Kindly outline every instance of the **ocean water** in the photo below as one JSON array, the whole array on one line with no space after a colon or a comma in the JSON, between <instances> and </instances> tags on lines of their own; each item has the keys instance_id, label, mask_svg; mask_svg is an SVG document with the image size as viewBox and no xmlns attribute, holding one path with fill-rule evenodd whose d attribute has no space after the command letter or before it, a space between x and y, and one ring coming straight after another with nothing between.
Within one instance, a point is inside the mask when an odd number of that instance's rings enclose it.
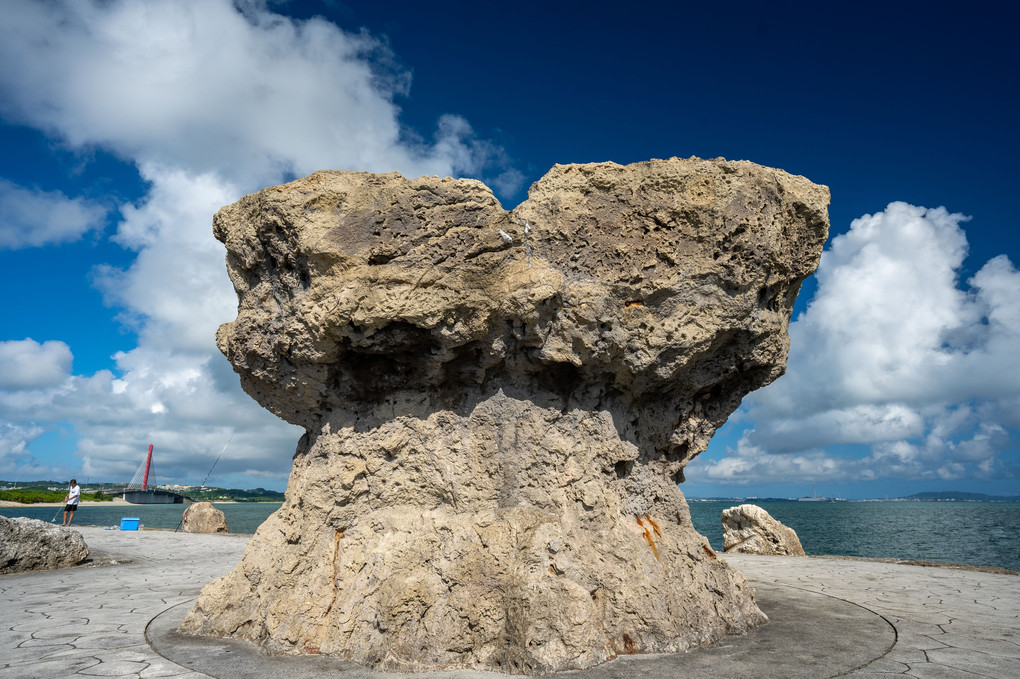
<instances>
[{"instance_id":1,"label":"ocean water","mask_svg":"<svg viewBox=\"0 0 1020 679\"><path fill-rule=\"evenodd\" d=\"M1020 571L1020 502L1000 503L936 502L895 502L757 502L776 519L796 530L806 552L812 555L836 555L933 561L1005 568ZM175 529L179 524L186 505L126 505L108 506L88 505L78 509L74 524L98 526L119 526L122 516L138 517L145 528ZM252 533L281 504L277 503L214 503L223 512L232 533ZM722 551L721 511L734 504L730 502L690 502L694 527L708 538L714 549ZM61 521L61 507L0 508L0 515Z\"/></svg>"},{"instance_id":2,"label":"ocean water","mask_svg":"<svg viewBox=\"0 0 1020 679\"><path fill-rule=\"evenodd\" d=\"M191 505L185 504L151 505L119 505L84 505L77 510L73 525L100 526L119 526L122 517L138 517L141 525L147 528L174 529L179 526L185 509ZM230 533L252 534L271 513L280 507L282 503L213 503L215 507L223 511ZM27 507L0 507L0 516L22 516L50 522L53 517L58 525L62 520L62 507Z\"/></svg>"},{"instance_id":3,"label":"ocean water","mask_svg":"<svg viewBox=\"0 0 1020 679\"><path fill-rule=\"evenodd\" d=\"M995 567L1020 570L1020 502L924 502L902 501L862 502L793 502L755 502L778 520L796 531L806 553L810 555L835 555L912 560L922 560ZM715 549L722 551L721 512L736 503L728 502L690 502L692 521Z\"/></svg>"}]
</instances>

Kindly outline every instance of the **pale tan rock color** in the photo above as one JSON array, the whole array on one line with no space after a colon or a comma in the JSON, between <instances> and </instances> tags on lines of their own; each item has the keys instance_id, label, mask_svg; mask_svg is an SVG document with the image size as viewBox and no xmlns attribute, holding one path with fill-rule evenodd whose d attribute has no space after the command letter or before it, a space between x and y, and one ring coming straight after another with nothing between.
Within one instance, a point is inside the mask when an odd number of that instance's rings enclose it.
<instances>
[{"instance_id":1,"label":"pale tan rock color","mask_svg":"<svg viewBox=\"0 0 1020 679\"><path fill-rule=\"evenodd\" d=\"M754 504L744 504L724 510L721 516L723 528L723 544L725 553L733 552L763 555L806 556L803 548L795 531L772 517L766 510Z\"/></svg>"},{"instance_id":2,"label":"pale tan rock color","mask_svg":"<svg viewBox=\"0 0 1020 679\"><path fill-rule=\"evenodd\" d=\"M215 507L209 502L198 502L191 505L185 510L182 520L182 531L192 533L229 533L228 525L223 512Z\"/></svg>"},{"instance_id":3,"label":"pale tan rock color","mask_svg":"<svg viewBox=\"0 0 1020 679\"><path fill-rule=\"evenodd\" d=\"M90 552L81 534L75 530L30 518L0 516L0 574L5 574L37 570L46 570L70 567L79 564L88 558Z\"/></svg>"},{"instance_id":4,"label":"pale tan rock color","mask_svg":"<svg viewBox=\"0 0 1020 679\"><path fill-rule=\"evenodd\" d=\"M787 356L789 315L802 280L816 268L827 232L828 190L800 177L745 162L669 159L633 164L558 165L531 187L528 199L509 214L478 181L325 171L245 197L217 213L213 232L227 247L227 266L239 297L238 318L220 328L217 339L248 393L277 415L304 427L283 507L260 527L235 571L208 586L180 629L188 633L242 637L273 653L324 653L388 671L471 667L515 674L591 667L622 653L685 651L765 621L743 576L721 562L694 528L677 481L745 394L782 374Z\"/></svg>"}]
</instances>

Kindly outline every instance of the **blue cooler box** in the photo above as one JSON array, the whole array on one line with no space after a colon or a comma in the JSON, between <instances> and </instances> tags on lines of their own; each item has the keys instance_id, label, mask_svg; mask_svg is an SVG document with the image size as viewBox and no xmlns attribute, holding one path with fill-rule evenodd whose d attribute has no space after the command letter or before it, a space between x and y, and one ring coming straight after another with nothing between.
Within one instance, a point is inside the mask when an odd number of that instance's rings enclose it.
<instances>
[{"instance_id":1,"label":"blue cooler box","mask_svg":"<svg viewBox=\"0 0 1020 679\"><path fill-rule=\"evenodd\" d=\"M139 528L140 517L121 517L120 530L125 531L137 531Z\"/></svg>"}]
</instances>

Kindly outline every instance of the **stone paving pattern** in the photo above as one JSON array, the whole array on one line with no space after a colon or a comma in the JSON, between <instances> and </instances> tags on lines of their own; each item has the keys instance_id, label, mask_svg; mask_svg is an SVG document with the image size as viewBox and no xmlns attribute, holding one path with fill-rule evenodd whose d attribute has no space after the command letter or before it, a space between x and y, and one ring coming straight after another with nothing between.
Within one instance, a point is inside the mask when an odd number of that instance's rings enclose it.
<instances>
[{"instance_id":1,"label":"stone paving pattern","mask_svg":"<svg viewBox=\"0 0 1020 679\"><path fill-rule=\"evenodd\" d=\"M824 594L851 601L884 617L896 630L896 643L888 654L848 676L863 678L915 677L919 679L990 677L1004 679L1020 677L1020 576L952 568L912 566L881 562L820 558L799 558L726 555L727 560L745 573L752 583L767 582Z\"/></svg>"},{"instance_id":2,"label":"stone paving pattern","mask_svg":"<svg viewBox=\"0 0 1020 679\"><path fill-rule=\"evenodd\" d=\"M194 601L203 585L230 570L240 557L249 536L188 534L159 531L124 532L83 526L80 530L93 553L94 564L69 569L0 576L0 595L5 607L0 629L0 675L5 679L45 679L51 677L170 677L192 679L211 675L195 672L163 658L148 645L144 631L151 620L172 607ZM842 559L725 555L726 559L745 573L752 584L821 594L849 601L882 617L895 628L896 642L884 656L846 676L865 678L1020 677L1020 575ZM655 676L678 676L665 667ZM755 667L747 667L747 676L755 676Z\"/></svg>"},{"instance_id":3,"label":"stone paving pattern","mask_svg":"<svg viewBox=\"0 0 1020 679\"><path fill-rule=\"evenodd\" d=\"M174 677L193 679L206 676L176 665L156 654L147 644L144 633L149 620L168 608L195 599L204 583L229 571L238 561L250 536L186 534L167 531L108 531L101 528L77 527L92 551L94 562L109 564L0 576L0 593L5 611L0 630L0 677L7 679L41 679L64 677Z\"/></svg>"}]
</instances>

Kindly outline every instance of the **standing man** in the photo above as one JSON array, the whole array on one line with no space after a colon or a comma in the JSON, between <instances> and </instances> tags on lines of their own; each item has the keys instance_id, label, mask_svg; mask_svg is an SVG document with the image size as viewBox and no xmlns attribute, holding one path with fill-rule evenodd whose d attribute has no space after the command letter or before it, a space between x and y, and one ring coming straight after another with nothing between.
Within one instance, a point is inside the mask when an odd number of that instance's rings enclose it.
<instances>
[{"instance_id":1,"label":"standing man","mask_svg":"<svg viewBox=\"0 0 1020 679\"><path fill-rule=\"evenodd\" d=\"M78 505L81 490L77 483L76 479L71 479L69 491L64 500L66 504L64 509L62 525L69 526L71 523Z\"/></svg>"}]
</instances>

